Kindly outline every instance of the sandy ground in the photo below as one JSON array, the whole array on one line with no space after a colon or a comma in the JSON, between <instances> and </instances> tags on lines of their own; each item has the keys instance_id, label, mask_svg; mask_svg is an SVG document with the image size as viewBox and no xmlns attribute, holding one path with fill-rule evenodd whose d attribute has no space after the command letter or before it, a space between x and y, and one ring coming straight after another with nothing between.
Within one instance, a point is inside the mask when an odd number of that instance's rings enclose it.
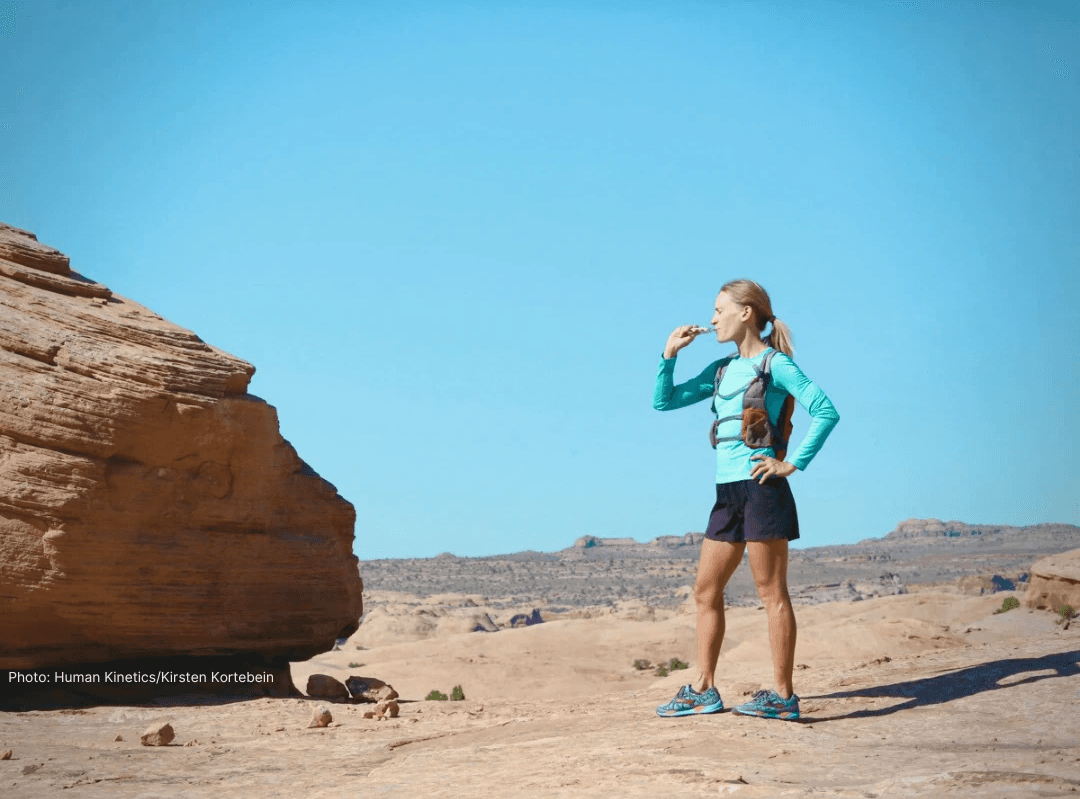
<instances>
[{"instance_id":1,"label":"sandy ground","mask_svg":"<svg viewBox=\"0 0 1080 799\"><path fill-rule=\"evenodd\" d=\"M353 641L292 669L301 690L312 673L379 677L402 693L401 717L382 721L361 718L370 705L330 705L335 722L326 729L307 729L316 700L262 699L199 707L99 707L77 710L0 713L0 751L12 749L13 759L0 762L0 797L351 797L355 795L427 797L695 797L699 796L982 797L1075 796L1080 788L1080 628L1062 629L1050 613L1020 610L994 615L1008 593L973 598L952 593L921 593L800 608L796 682L805 719L798 723L747 718L730 713L662 720L653 711L694 675L694 616L685 612L645 621L621 617L567 618L518 629L450 634L362 649ZM728 707L771 680L764 612L750 607L730 610L718 685ZM170 747L142 747L137 740L148 723L169 719L178 736ZM667 660L675 656L691 663L691 669L662 677L633 669L634 659ZM461 684L465 701L422 701L432 688L447 692Z\"/></svg>"}]
</instances>

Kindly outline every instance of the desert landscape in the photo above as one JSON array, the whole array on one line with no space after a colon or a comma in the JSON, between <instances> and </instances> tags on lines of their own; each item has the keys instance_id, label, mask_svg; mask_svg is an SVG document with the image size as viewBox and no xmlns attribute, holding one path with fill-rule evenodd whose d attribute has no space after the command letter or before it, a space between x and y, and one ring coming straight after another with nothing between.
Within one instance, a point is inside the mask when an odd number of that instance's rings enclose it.
<instances>
[{"instance_id":1,"label":"desert landscape","mask_svg":"<svg viewBox=\"0 0 1080 799\"><path fill-rule=\"evenodd\" d=\"M1080 607L1080 527L1058 524L1013 527L912 518L857 544L793 549L789 576L799 626L795 683L804 716L799 722L769 721L730 713L662 720L653 710L695 675L694 573L701 533L659 537L648 543L583 535L559 552L358 561L354 508L281 437L274 408L246 390L255 368L71 269L68 258L23 230L0 224L0 618L0 797L350 797L356 794L420 797L689 796L983 797L1074 796L1080 788L1080 638L1074 609ZM728 709L771 681L766 620L744 567L727 589L728 621L717 684Z\"/></svg>"},{"instance_id":2,"label":"desert landscape","mask_svg":"<svg viewBox=\"0 0 1080 799\"><path fill-rule=\"evenodd\" d=\"M359 791L402 796L502 796L509 790L527 796L784 796L891 797L914 796L1002 797L1074 795L1080 785L1080 725L1073 710L1080 690L1080 632L1051 607L1033 607L1039 569L1015 572L1018 552L994 552L993 535L939 536L934 521L908 521L890 535L858 545L803 550L798 559L820 587L799 586L796 686L805 716L799 724L748 718L730 714L663 720L653 714L694 672L694 614L686 572L675 589L661 590L679 559L692 566L691 544L657 557L661 544L596 543L553 553L487 559L439 558L360 564L390 587L365 589L366 612L357 632L325 653L291 665L292 682L303 690L312 675L390 683L396 693L396 717L372 718L376 704L347 698L183 696L132 704L68 700L68 707L34 707L0 714L0 749L13 752L0 768L4 796L102 795L122 797L279 796L336 797ZM728 632L720 663L722 695L728 708L769 683L771 670L763 612L741 593L728 612ZM528 587L500 597L471 592L479 583L467 574L496 575L509 564L535 564ZM872 552L897 569L896 552L919 550L927 561L899 563L949 580L910 584L883 578ZM1065 525L1021 530L1045 552L1080 543L1080 530ZM589 569L627 590L593 589L594 604L570 602ZM161 721L170 723L177 737L167 746L142 746L139 735ZM690 665L660 677L655 667L674 658ZM410 578L440 592L410 593L399 590ZM997 568L956 575L965 560ZM464 699L426 700L433 690L449 696L457 685ZM331 712L327 727L309 726L320 709ZM544 577L565 567L570 587ZM996 590L1006 578L1019 582L1019 588ZM1010 599L1020 607L999 613Z\"/></svg>"}]
</instances>

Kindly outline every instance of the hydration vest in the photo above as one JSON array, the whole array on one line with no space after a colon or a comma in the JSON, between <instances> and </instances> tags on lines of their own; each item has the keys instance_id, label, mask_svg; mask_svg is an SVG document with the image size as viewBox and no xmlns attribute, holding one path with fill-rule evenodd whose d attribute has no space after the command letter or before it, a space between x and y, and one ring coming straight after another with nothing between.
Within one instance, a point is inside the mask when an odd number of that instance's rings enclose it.
<instances>
[{"instance_id":1,"label":"hydration vest","mask_svg":"<svg viewBox=\"0 0 1080 799\"><path fill-rule=\"evenodd\" d=\"M778 460L784 460L792 429L791 420L794 408L794 399L790 394L784 399L777 424L773 424L769 418L765 403L766 392L771 381L771 360L777 351L773 350L766 354L761 367L751 364L756 374L747 385L728 395L720 394L719 387L727 366L738 354L731 355L721 361L715 375L712 405L715 413L716 398L729 400L743 393L743 409L742 414L715 419L710 431L710 442L714 450L720 441L742 440L750 449L772 448ZM741 431L739 436L716 437L717 429L721 423L741 418Z\"/></svg>"}]
</instances>

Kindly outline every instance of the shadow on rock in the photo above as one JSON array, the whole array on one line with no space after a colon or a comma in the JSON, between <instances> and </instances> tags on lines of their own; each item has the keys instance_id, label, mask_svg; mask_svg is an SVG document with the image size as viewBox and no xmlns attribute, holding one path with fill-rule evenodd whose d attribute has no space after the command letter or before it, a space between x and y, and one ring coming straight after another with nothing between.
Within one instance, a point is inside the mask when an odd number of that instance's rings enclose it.
<instances>
[{"instance_id":1,"label":"shadow on rock","mask_svg":"<svg viewBox=\"0 0 1080 799\"><path fill-rule=\"evenodd\" d=\"M1031 658L1018 658L993 661L931 677L854 690L807 697L803 697L804 701L849 698L869 698L894 697L908 700L885 708L857 710L843 715L804 717L805 722L820 722L844 719L880 717L922 706L941 704L981 693L1037 682L1042 680L1080 675L1080 650ZM1053 674L1037 673L1053 670Z\"/></svg>"}]
</instances>

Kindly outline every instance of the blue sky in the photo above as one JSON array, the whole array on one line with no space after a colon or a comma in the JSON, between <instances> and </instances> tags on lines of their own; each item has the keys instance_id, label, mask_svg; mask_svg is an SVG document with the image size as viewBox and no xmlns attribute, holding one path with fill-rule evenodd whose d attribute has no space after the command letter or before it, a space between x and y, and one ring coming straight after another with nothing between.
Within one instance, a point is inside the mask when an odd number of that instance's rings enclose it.
<instances>
[{"instance_id":1,"label":"blue sky","mask_svg":"<svg viewBox=\"0 0 1080 799\"><path fill-rule=\"evenodd\" d=\"M976 523L1080 522L1078 302L1080 295L1080 6L1076 3L413 2L36 2L0 3L0 217L71 255L73 267L257 366L250 390L277 407L283 436L357 508L356 551L362 559L560 549L581 535L651 537L702 530L714 497L706 405L663 414L650 408L654 376L666 335L679 324L708 322L717 288L735 276L757 279L794 332L797 364L833 399L842 420L813 464L792 478L806 547L883 536L904 518L930 516ZM687 379L731 347L700 339L680 356L676 379ZM809 423L801 408L795 416L796 439Z\"/></svg>"}]
</instances>

